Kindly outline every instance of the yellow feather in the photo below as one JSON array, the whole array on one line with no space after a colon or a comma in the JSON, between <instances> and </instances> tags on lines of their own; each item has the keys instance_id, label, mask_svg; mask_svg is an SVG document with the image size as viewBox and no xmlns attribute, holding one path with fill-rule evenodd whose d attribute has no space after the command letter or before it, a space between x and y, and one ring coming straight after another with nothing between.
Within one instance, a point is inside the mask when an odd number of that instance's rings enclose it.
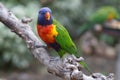
<instances>
[{"instance_id":1,"label":"yellow feather","mask_svg":"<svg viewBox=\"0 0 120 80\"><path fill-rule=\"evenodd\" d=\"M53 25L53 28L51 32L53 33L50 33L54 35L54 37L57 37L58 33L56 30L56 25Z\"/></svg>"}]
</instances>

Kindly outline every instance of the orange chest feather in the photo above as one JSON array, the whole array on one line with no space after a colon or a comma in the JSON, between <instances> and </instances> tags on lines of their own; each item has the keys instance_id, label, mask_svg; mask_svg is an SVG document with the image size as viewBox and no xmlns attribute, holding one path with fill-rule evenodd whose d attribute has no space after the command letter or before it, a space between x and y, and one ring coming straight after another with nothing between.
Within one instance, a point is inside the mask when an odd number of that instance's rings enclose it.
<instances>
[{"instance_id":1,"label":"orange chest feather","mask_svg":"<svg viewBox=\"0 0 120 80\"><path fill-rule=\"evenodd\" d=\"M43 41L48 44L56 42L55 41L55 37L57 37L58 33L56 30L56 26L54 25L43 26L37 25L37 28L38 34Z\"/></svg>"}]
</instances>

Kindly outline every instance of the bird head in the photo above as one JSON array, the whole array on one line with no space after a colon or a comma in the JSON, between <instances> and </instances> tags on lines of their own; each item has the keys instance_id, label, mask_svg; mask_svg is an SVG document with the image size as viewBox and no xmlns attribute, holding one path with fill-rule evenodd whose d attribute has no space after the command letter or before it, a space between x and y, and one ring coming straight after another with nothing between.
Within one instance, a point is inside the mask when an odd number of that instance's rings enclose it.
<instances>
[{"instance_id":1,"label":"bird head","mask_svg":"<svg viewBox=\"0 0 120 80\"><path fill-rule=\"evenodd\" d=\"M44 7L40 9L38 15L38 24L41 25L48 25L52 24L52 13L51 9L47 7Z\"/></svg>"}]
</instances>

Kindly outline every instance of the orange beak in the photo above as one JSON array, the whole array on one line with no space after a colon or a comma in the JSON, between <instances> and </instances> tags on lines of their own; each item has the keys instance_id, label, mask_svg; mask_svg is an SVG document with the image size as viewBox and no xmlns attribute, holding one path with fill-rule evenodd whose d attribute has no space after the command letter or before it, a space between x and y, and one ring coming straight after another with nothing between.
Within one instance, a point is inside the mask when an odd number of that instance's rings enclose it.
<instances>
[{"instance_id":1,"label":"orange beak","mask_svg":"<svg viewBox=\"0 0 120 80\"><path fill-rule=\"evenodd\" d=\"M48 12L46 12L45 16L46 20L50 20L50 13Z\"/></svg>"}]
</instances>

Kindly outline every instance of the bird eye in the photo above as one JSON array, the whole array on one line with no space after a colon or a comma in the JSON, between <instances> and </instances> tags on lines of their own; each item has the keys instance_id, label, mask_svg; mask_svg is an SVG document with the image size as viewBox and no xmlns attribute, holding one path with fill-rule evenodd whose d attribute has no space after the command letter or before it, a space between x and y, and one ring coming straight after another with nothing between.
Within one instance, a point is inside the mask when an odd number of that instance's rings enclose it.
<instances>
[{"instance_id":1,"label":"bird eye","mask_svg":"<svg viewBox=\"0 0 120 80\"><path fill-rule=\"evenodd\" d=\"M40 11L39 10L39 14L44 14L44 12Z\"/></svg>"}]
</instances>

